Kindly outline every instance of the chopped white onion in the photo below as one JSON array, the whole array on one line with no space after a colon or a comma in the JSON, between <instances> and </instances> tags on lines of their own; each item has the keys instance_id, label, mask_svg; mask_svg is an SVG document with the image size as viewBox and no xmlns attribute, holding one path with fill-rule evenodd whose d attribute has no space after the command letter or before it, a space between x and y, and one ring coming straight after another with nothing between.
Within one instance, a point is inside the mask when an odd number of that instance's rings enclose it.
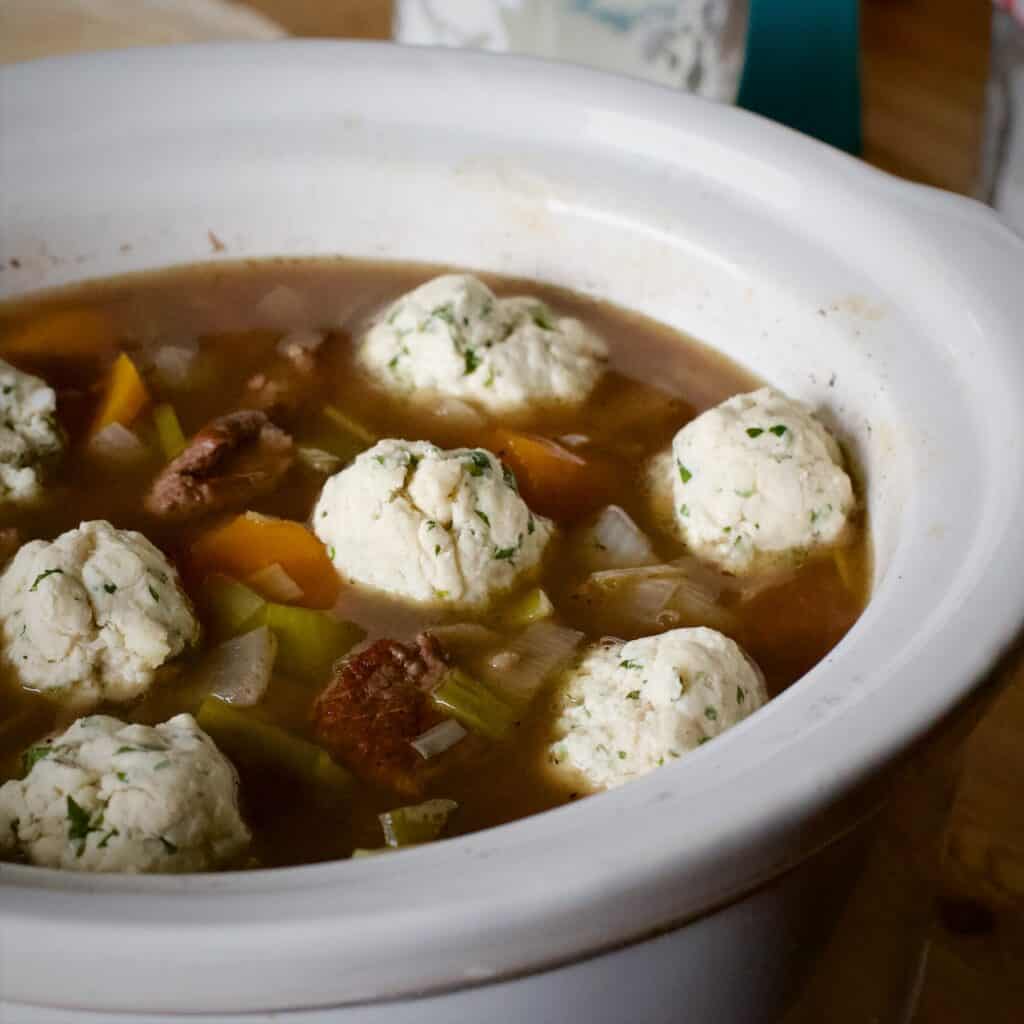
<instances>
[{"instance_id":1,"label":"chopped white onion","mask_svg":"<svg viewBox=\"0 0 1024 1024\"><path fill-rule=\"evenodd\" d=\"M484 664L479 666L479 673L483 680L512 700L524 702L529 701L548 678L569 662L584 636L581 632L557 625L549 621L539 621L528 626L500 651L493 652ZM506 656L510 654L516 657L514 661Z\"/></svg>"},{"instance_id":2,"label":"chopped white onion","mask_svg":"<svg viewBox=\"0 0 1024 1024\"><path fill-rule=\"evenodd\" d=\"M581 434L567 434L558 438L559 443L570 448L578 448L583 447L590 443L591 439L587 435Z\"/></svg>"},{"instance_id":3,"label":"chopped white onion","mask_svg":"<svg viewBox=\"0 0 1024 1024\"><path fill-rule=\"evenodd\" d=\"M605 627L612 631L641 633L652 632L672 626L706 626L728 632L734 624L734 616L718 601L725 587L714 573L689 560L679 562L629 569L603 571L591 574L577 592L587 600L589 609Z\"/></svg>"},{"instance_id":4,"label":"chopped white onion","mask_svg":"<svg viewBox=\"0 0 1024 1024\"><path fill-rule=\"evenodd\" d=\"M455 745L467 735L467 731L463 726L453 719L448 719L427 730L410 742L413 747L425 760L440 755Z\"/></svg>"},{"instance_id":5,"label":"chopped white onion","mask_svg":"<svg viewBox=\"0 0 1024 1024\"><path fill-rule=\"evenodd\" d=\"M629 598L632 613L639 619L660 623L659 617L666 611L676 594L679 586L678 578L640 578L629 584Z\"/></svg>"},{"instance_id":6,"label":"chopped white onion","mask_svg":"<svg viewBox=\"0 0 1024 1024\"><path fill-rule=\"evenodd\" d=\"M615 505L609 505L604 508L590 525L579 531L576 540L581 555L591 572L615 569L626 569L656 564L659 560L649 539L623 509Z\"/></svg>"},{"instance_id":7,"label":"chopped white onion","mask_svg":"<svg viewBox=\"0 0 1024 1024\"><path fill-rule=\"evenodd\" d=\"M796 572L794 568L785 567L781 568L775 567L764 571L745 575L734 580L730 581L730 589L734 589L742 603L753 600L764 592L787 582L792 579Z\"/></svg>"},{"instance_id":8,"label":"chopped white onion","mask_svg":"<svg viewBox=\"0 0 1024 1024\"><path fill-rule=\"evenodd\" d=\"M510 650L501 650L491 655L488 659L487 665L494 671L501 673L506 673L514 669L521 659L517 652Z\"/></svg>"},{"instance_id":9,"label":"chopped white onion","mask_svg":"<svg viewBox=\"0 0 1024 1024\"><path fill-rule=\"evenodd\" d=\"M277 343L276 348L279 354L290 358L298 350L306 352L315 352L323 343L327 336L322 332L309 329L292 331L284 335Z\"/></svg>"},{"instance_id":10,"label":"chopped white onion","mask_svg":"<svg viewBox=\"0 0 1024 1024\"><path fill-rule=\"evenodd\" d=\"M331 475L341 468L343 460L332 453L318 448L310 447L301 447L297 449L297 458L304 465L315 472L326 475Z\"/></svg>"},{"instance_id":11,"label":"chopped white onion","mask_svg":"<svg viewBox=\"0 0 1024 1024\"><path fill-rule=\"evenodd\" d=\"M152 356L153 374L157 383L172 390L181 390L186 388L192 383L193 373L199 352L198 343L174 342L175 343L161 345L154 350Z\"/></svg>"},{"instance_id":12,"label":"chopped white onion","mask_svg":"<svg viewBox=\"0 0 1024 1024\"><path fill-rule=\"evenodd\" d=\"M140 462L148 455L148 448L134 432L118 423L110 423L89 440L88 451L94 456L115 463L126 465Z\"/></svg>"},{"instance_id":13,"label":"chopped white onion","mask_svg":"<svg viewBox=\"0 0 1024 1024\"><path fill-rule=\"evenodd\" d=\"M253 322L283 330L295 329L306 319L307 309L306 301L297 290L287 285L277 285L258 301L253 311Z\"/></svg>"},{"instance_id":14,"label":"chopped white onion","mask_svg":"<svg viewBox=\"0 0 1024 1024\"><path fill-rule=\"evenodd\" d=\"M303 590L288 574L279 563L274 563L248 576L244 582L258 590L263 595L277 603L293 603L301 599L304 594Z\"/></svg>"},{"instance_id":15,"label":"chopped white onion","mask_svg":"<svg viewBox=\"0 0 1024 1024\"><path fill-rule=\"evenodd\" d=\"M209 653L200 666L198 673L204 691L236 706L247 707L257 704L265 694L270 682L277 649L276 637L268 627L262 626L220 644Z\"/></svg>"},{"instance_id":16,"label":"chopped white onion","mask_svg":"<svg viewBox=\"0 0 1024 1024\"><path fill-rule=\"evenodd\" d=\"M487 422L486 417L472 405L460 399L442 395L432 396L430 408L432 414L437 420L442 420L448 425L466 429L483 428Z\"/></svg>"}]
</instances>

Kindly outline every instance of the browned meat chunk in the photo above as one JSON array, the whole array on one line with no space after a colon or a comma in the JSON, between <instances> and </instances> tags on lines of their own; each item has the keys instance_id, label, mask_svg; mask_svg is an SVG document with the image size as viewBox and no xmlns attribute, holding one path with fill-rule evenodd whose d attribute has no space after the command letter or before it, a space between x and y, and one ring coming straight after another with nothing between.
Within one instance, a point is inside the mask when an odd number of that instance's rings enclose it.
<instances>
[{"instance_id":1,"label":"browned meat chunk","mask_svg":"<svg viewBox=\"0 0 1024 1024\"><path fill-rule=\"evenodd\" d=\"M318 741L339 761L364 778L411 796L419 795L426 779L428 764L411 745L411 741L444 718L433 706L429 694L440 682L448 668L441 649L433 638L423 633L414 645L382 639L339 663L332 680L313 704L313 727Z\"/></svg>"},{"instance_id":2,"label":"browned meat chunk","mask_svg":"<svg viewBox=\"0 0 1024 1024\"><path fill-rule=\"evenodd\" d=\"M294 446L290 436L272 424L264 413L254 410L244 410L216 418L196 433L184 451L167 465L154 482L146 498L145 505L150 514L166 519L180 521L245 505L251 500L273 490L290 467L294 458Z\"/></svg>"},{"instance_id":3,"label":"browned meat chunk","mask_svg":"<svg viewBox=\"0 0 1024 1024\"><path fill-rule=\"evenodd\" d=\"M20 535L18 529L13 527L7 528L0 528L0 569L15 554L20 545Z\"/></svg>"},{"instance_id":4,"label":"browned meat chunk","mask_svg":"<svg viewBox=\"0 0 1024 1024\"><path fill-rule=\"evenodd\" d=\"M298 414L314 400L318 393L317 362L317 348L303 345L296 342L290 343L284 338L280 353L267 368L251 377L247 383L243 403L248 407L263 411L274 420L285 420Z\"/></svg>"}]
</instances>

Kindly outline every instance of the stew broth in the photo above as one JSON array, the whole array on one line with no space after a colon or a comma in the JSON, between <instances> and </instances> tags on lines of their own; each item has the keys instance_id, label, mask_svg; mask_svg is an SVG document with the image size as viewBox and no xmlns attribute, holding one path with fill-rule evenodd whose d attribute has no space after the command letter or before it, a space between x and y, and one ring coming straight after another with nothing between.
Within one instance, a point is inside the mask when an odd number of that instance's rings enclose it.
<instances>
[{"instance_id":1,"label":"stew broth","mask_svg":"<svg viewBox=\"0 0 1024 1024\"><path fill-rule=\"evenodd\" d=\"M188 436L213 417L237 409L247 381L269 363L283 334L303 328L328 331L320 377L322 397L376 436L431 440L444 447L486 447L494 424L482 415L444 407L422 413L381 393L354 369L352 342L382 306L440 271L430 266L338 261L275 261L197 266L89 284L0 307L0 357L54 386L69 448L38 507L0 506L0 527L17 526L22 540L52 537L92 518L143 532L179 566L202 618L201 581L189 576L187 552L212 520L175 526L147 515L141 499L162 463L154 440L152 458L131 470L85 454L82 443L112 362L120 351L132 356L155 400L172 403ZM683 556L682 544L653 523L641 482L645 460L668 447L674 434L696 414L732 395L759 387L759 381L721 356L664 325L604 302L535 282L480 275L499 295L534 294L565 315L578 317L609 342L611 369L580 412L539 414L516 426L557 440L569 435L580 452L601 462L612 484L611 498L650 536L665 562ZM870 563L867 531L861 517L839 557L814 557L787 578L751 596L732 591L724 600L733 625L728 631L760 665L774 696L821 660L855 622L867 599ZM383 844L377 813L409 802L383 788L357 781L345 792L330 792L248 760L239 762L243 811L254 834L248 866L295 864L341 857ZM430 782L426 794L458 801L446 834L467 833L562 804L578 795L547 772L545 749L553 713L551 698L541 691L511 736L461 760ZM555 604L557 621L583 631L591 641L613 633L626 639L659 629L627 630L578 591L585 574L570 544L557 541L538 581ZM0 782L20 774L20 755L27 746L69 722L58 706L0 676ZM427 625L468 620L466 615L421 610L352 588L343 588L338 608L372 637L410 640ZM164 669L148 695L134 706L99 708L124 719L152 723L195 707L188 676L201 651ZM265 700L250 712L308 739L311 703L327 678L301 680L275 676ZM273 494L249 505L253 511L305 522L325 478L297 465ZM199 344L187 387L162 386L156 356L161 345ZM288 427L299 443L314 444L323 427L321 407L313 402ZM115 343L84 352L75 345L75 323L101 323ZM44 352L18 350L27 327L49 322L54 344ZM504 634L500 606L475 621ZM565 532L584 508L562 511ZM153 441L152 423L142 418L139 433Z\"/></svg>"}]
</instances>

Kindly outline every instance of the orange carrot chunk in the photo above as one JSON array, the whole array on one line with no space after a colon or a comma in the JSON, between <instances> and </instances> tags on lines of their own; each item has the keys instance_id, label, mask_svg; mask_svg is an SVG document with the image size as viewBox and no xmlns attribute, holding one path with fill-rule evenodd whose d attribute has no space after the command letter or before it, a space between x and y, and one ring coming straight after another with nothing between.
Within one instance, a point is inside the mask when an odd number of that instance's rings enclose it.
<instances>
[{"instance_id":1,"label":"orange carrot chunk","mask_svg":"<svg viewBox=\"0 0 1024 1024\"><path fill-rule=\"evenodd\" d=\"M274 565L279 565L303 592L292 603L311 608L322 609L333 607L339 591L338 577L325 549L318 539L301 523L247 512L205 533L191 547L191 565L199 577L218 572L242 580L265 597L273 600L274 595L261 592L259 571Z\"/></svg>"},{"instance_id":2,"label":"orange carrot chunk","mask_svg":"<svg viewBox=\"0 0 1024 1024\"><path fill-rule=\"evenodd\" d=\"M522 497L533 510L557 520L574 520L611 500L615 479L614 468L608 463L579 455L544 437L499 428L494 434L492 444L494 451L515 474Z\"/></svg>"},{"instance_id":3,"label":"orange carrot chunk","mask_svg":"<svg viewBox=\"0 0 1024 1024\"><path fill-rule=\"evenodd\" d=\"M121 353L113 364L104 396L90 432L94 435L111 424L116 423L126 427L130 426L150 400L149 393L134 363L126 354Z\"/></svg>"},{"instance_id":4,"label":"orange carrot chunk","mask_svg":"<svg viewBox=\"0 0 1024 1024\"><path fill-rule=\"evenodd\" d=\"M100 310L85 308L48 311L35 317L5 333L0 340L0 354L14 356L61 356L84 357L100 354L111 349L115 340L113 325L109 316Z\"/></svg>"}]
</instances>

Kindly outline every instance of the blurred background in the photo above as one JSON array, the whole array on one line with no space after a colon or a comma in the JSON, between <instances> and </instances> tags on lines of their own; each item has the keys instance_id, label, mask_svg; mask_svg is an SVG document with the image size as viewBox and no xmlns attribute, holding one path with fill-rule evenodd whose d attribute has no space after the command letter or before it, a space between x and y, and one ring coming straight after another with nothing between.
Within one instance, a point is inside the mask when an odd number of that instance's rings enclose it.
<instances>
[{"instance_id":1,"label":"blurred background","mask_svg":"<svg viewBox=\"0 0 1024 1024\"><path fill-rule=\"evenodd\" d=\"M574 61L638 76L769 116L905 178L976 197L994 205L1007 222L1024 234L1024 0L759 0L247 0L0 0L0 62L85 50L218 39L276 39L287 35L387 39L420 45L460 46ZM869 912L851 913L843 953L842 1020L870 1020L856 1013L857 993L877 971L869 953L882 934L903 928L906 909L889 895L896 889L920 886L936 893L914 1024L997 1024L1024 1021L1024 739L1024 679L1016 678L981 719L959 764L945 765L953 811L942 845L915 846L913 812L892 814L860 899Z\"/></svg>"}]
</instances>

